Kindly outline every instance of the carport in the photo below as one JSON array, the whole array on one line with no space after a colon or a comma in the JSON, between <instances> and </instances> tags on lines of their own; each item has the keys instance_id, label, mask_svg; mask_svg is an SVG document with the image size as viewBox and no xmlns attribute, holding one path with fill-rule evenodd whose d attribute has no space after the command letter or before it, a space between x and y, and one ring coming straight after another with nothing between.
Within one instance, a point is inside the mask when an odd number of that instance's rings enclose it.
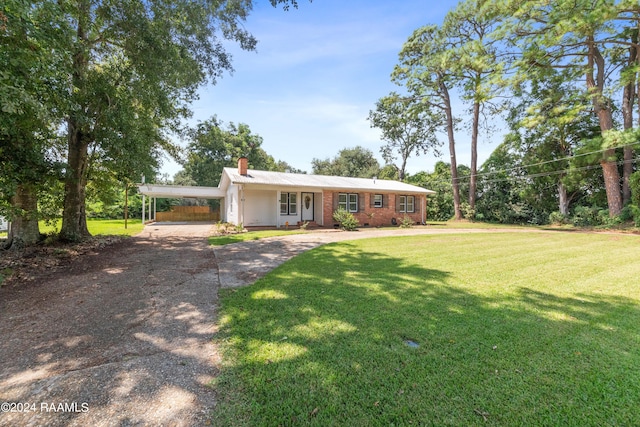
<instances>
[{"instance_id":1,"label":"carport","mask_svg":"<svg viewBox=\"0 0 640 427\"><path fill-rule=\"evenodd\" d=\"M163 185L155 184L138 184L137 186L139 191L142 196L142 223L144 224L146 219L145 208L145 197L149 197L148 208L148 219L156 218L156 198L190 198L217 199L221 200L220 213L224 212L224 201L225 195L224 191L217 187L191 186Z\"/></svg>"}]
</instances>

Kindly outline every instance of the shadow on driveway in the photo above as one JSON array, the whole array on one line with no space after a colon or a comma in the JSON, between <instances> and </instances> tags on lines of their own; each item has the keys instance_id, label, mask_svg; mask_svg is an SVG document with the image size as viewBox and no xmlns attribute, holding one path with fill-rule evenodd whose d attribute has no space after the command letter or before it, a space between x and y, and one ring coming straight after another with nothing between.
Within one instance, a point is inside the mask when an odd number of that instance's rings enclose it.
<instances>
[{"instance_id":1,"label":"shadow on driveway","mask_svg":"<svg viewBox=\"0 0 640 427\"><path fill-rule=\"evenodd\" d=\"M205 241L212 225L163 227L151 225L140 235L109 247L97 254L83 257L70 265L68 271L54 274L37 282L0 289L0 317L3 327L3 337L0 343L0 402L15 402L15 412L0 413L0 425L97 426L161 425L184 426L204 424L215 403L213 390L208 385L215 375L219 359L211 339L216 331L215 321L218 283L217 270L212 250Z\"/></svg>"}]
</instances>

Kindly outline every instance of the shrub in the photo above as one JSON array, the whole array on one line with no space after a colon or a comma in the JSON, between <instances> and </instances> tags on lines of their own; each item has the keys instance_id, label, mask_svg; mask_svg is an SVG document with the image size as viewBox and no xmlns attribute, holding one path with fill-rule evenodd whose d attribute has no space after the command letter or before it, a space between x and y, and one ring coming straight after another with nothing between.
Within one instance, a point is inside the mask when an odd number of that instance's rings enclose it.
<instances>
[{"instance_id":1,"label":"shrub","mask_svg":"<svg viewBox=\"0 0 640 427\"><path fill-rule=\"evenodd\" d=\"M563 214L558 211L553 211L549 216L549 223L559 225L568 223L568 220L567 216Z\"/></svg>"},{"instance_id":2,"label":"shrub","mask_svg":"<svg viewBox=\"0 0 640 427\"><path fill-rule=\"evenodd\" d=\"M472 221L475 219L476 215L476 210L475 208L471 208L470 204L466 202L462 202L460 207L463 217L467 220Z\"/></svg>"},{"instance_id":3,"label":"shrub","mask_svg":"<svg viewBox=\"0 0 640 427\"><path fill-rule=\"evenodd\" d=\"M358 227L359 223L352 213L348 212L341 208L340 208L333 212L333 219L340 224L341 228L346 231L353 231Z\"/></svg>"},{"instance_id":4,"label":"shrub","mask_svg":"<svg viewBox=\"0 0 640 427\"><path fill-rule=\"evenodd\" d=\"M406 215L405 215L400 222L399 228L410 228L412 227L414 223L413 219Z\"/></svg>"},{"instance_id":5,"label":"shrub","mask_svg":"<svg viewBox=\"0 0 640 427\"><path fill-rule=\"evenodd\" d=\"M631 205L629 206L633 216L634 224L636 227L640 227L640 207L636 205Z\"/></svg>"},{"instance_id":6,"label":"shrub","mask_svg":"<svg viewBox=\"0 0 640 427\"><path fill-rule=\"evenodd\" d=\"M599 221L598 214L599 209L585 206L576 206L573 217L571 219L572 225L579 227L583 227L599 225Z\"/></svg>"}]
</instances>

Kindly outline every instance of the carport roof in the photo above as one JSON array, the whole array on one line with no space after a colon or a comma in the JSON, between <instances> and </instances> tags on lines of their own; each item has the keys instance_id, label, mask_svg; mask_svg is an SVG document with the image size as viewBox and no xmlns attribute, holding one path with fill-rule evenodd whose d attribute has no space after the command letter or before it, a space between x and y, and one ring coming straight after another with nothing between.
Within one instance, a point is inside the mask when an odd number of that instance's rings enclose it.
<instances>
[{"instance_id":1,"label":"carport roof","mask_svg":"<svg viewBox=\"0 0 640 427\"><path fill-rule=\"evenodd\" d=\"M225 195L223 190L217 187L189 186L163 185L153 184L138 184L139 193L150 197L163 198L192 198L215 199L224 198Z\"/></svg>"}]
</instances>

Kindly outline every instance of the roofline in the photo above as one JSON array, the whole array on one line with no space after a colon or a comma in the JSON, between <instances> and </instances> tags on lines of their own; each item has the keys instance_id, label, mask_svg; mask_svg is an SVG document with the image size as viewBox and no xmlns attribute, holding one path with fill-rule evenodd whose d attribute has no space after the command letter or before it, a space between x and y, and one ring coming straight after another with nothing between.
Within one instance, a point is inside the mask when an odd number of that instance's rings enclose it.
<instances>
[{"instance_id":1,"label":"roofline","mask_svg":"<svg viewBox=\"0 0 640 427\"><path fill-rule=\"evenodd\" d=\"M436 194L436 191L427 189L399 181L393 180L387 180L379 179L379 181L388 181L413 186L420 190L382 189L375 187L360 187L356 189L358 190L385 193L409 193L431 195ZM311 184L288 184L284 183L272 184L264 183L256 183L253 185L258 185L274 187L288 187L293 188L298 187L313 188L331 190L353 190L355 187L340 187ZM278 173L283 173L291 175L296 175L320 177L333 178L341 178L361 180L372 180L372 178L351 177L347 177L328 175L304 174L300 174L272 171L268 171L247 169L247 176L252 171ZM254 184L241 181L233 180L229 172L236 172L238 169L231 167L225 167L223 175L226 175L229 180L230 184L240 185ZM222 178L219 184L222 185Z\"/></svg>"}]
</instances>

